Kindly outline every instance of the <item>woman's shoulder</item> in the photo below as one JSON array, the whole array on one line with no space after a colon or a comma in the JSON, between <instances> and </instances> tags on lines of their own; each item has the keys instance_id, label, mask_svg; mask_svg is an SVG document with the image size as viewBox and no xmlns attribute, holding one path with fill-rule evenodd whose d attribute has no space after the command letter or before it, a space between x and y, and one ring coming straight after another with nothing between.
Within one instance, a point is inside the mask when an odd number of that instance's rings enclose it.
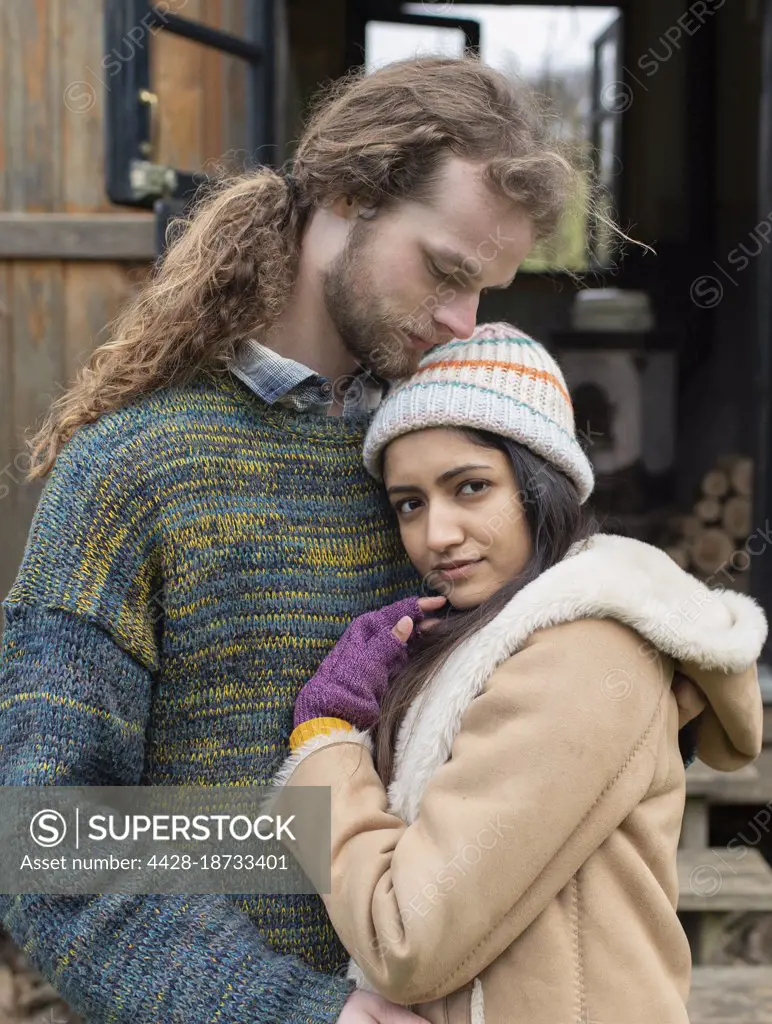
<instances>
[{"instance_id":1,"label":"woman's shoulder","mask_svg":"<svg viewBox=\"0 0 772 1024\"><path fill-rule=\"evenodd\" d=\"M629 626L610 618L588 617L546 626L532 632L522 647L501 662L487 680L475 717L485 714L487 728L511 734L513 745L524 732L543 737L543 743L553 751L563 750L568 757L577 743L589 744L621 764L640 743L653 751L658 749L662 729L667 727L669 698L674 664Z\"/></svg>"},{"instance_id":2,"label":"woman's shoulder","mask_svg":"<svg viewBox=\"0 0 772 1024\"><path fill-rule=\"evenodd\" d=\"M607 700L624 699L633 686L644 684L655 694L672 681L674 660L631 626L617 618L589 615L543 626L532 633L517 652L512 655L499 667L520 676L527 663L539 667L540 674L554 673L556 678L570 678L575 694L582 690L599 691Z\"/></svg>"},{"instance_id":3,"label":"woman's shoulder","mask_svg":"<svg viewBox=\"0 0 772 1024\"><path fill-rule=\"evenodd\" d=\"M585 615L552 624L545 624L535 630L524 644L523 649L536 645L560 651L565 649L578 659L585 652L597 663L601 660L622 658L636 660L640 658L646 663L650 663L659 652L649 640L628 623L612 615L606 616L599 613Z\"/></svg>"}]
</instances>

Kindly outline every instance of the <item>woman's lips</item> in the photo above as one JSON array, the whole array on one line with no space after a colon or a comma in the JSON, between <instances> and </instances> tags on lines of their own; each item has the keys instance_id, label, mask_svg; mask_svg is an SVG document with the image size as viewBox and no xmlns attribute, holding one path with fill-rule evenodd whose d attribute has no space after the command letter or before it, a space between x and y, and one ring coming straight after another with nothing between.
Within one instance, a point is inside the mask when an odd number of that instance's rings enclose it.
<instances>
[{"instance_id":1,"label":"woman's lips","mask_svg":"<svg viewBox=\"0 0 772 1024\"><path fill-rule=\"evenodd\" d=\"M453 568L440 568L436 570L444 577L448 579L454 579L465 578L477 568L482 563L483 559L476 560L478 561L462 564Z\"/></svg>"}]
</instances>

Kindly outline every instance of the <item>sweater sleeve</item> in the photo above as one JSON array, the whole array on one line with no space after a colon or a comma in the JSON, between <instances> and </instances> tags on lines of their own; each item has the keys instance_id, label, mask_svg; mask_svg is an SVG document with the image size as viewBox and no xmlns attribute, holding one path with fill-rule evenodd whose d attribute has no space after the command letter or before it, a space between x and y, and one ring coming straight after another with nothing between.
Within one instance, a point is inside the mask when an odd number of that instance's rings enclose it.
<instances>
[{"instance_id":1,"label":"sweater sleeve","mask_svg":"<svg viewBox=\"0 0 772 1024\"><path fill-rule=\"evenodd\" d=\"M0 915L7 931L72 1007L92 1024L137 1024L190 1020L237 1024L281 1021L294 1024L336 1021L352 985L314 971L296 957L275 954L266 946L253 922L225 895L104 895L71 897L26 895L0 895ZM137 785L141 774L151 683L150 674L111 640L106 631L67 612L30 607L7 607L0 686L0 785Z\"/></svg>"},{"instance_id":2,"label":"sweater sleeve","mask_svg":"<svg viewBox=\"0 0 772 1024\"><path fill-rule=\"evenodd\" d=\"M288 785L332 787L332 884L323 898L336 931L370 983L382 996L400 1003L421 1003L439 998L467 984L517 939L644 797L650 788L662 746L675 740L675 704L664 664L645 655L640 638L623 624L587 619L544 630L492 674L484 691L466 709L448 761L435 771L423 792L416 819L410 825L388 810L387 794L373 765L369 735L350 731L315 738L291 757L278 780Z\"/></svg>"},{"instance_id":3,"label":"sweater sleeve","mask_svg":"<svg viewBox=\"0 0 772 1024\"><path fill-rule=\"evenodd\" d=\"M36 510L17 580L3 605L5 624L0 661L0 785L139 785L142 776L152 690L158 655L152 599L159 586L152 499L143 489L150 474L137 465L138 439L127 435L109 446L88 441L100 428L73 439L56 462ZM315 971L299 958L271 951L255 924L228 895L94 895L69 897L27 894L0 896L0 920L16 942L68 1003L92 1024L151 1024L193 1020L223 1024L330 1024L337 1020L353 984Z\"/></svg>"}]
</instances>

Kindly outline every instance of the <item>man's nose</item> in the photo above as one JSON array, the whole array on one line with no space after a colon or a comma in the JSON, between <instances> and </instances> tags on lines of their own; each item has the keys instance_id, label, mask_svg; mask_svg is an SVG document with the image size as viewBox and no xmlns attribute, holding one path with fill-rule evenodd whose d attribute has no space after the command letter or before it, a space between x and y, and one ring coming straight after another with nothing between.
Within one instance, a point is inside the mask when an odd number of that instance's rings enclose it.
<instances>
[{"instance_id":1,"label":"man's nose","mask_svg":"<svg viewBox=\"0 0 772 1024\"><path fill-rule=\"evenodd\" d=\"M434 320L451 333L454 338L465 339L470 337L476 325L479 302L479 295L469 293L460 295L449 302L438 306L434 313Z\"/></svg>"}]
</instances>

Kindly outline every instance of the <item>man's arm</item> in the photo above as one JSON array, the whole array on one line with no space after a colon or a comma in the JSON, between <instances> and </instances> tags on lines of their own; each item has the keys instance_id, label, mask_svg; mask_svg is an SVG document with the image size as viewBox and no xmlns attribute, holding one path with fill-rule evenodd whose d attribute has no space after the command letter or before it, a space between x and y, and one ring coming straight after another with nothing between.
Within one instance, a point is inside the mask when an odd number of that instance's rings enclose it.
<instances>
[{"instance_id":1,"label":"man's arm","mask_svg":"<svg viewBox=\"0 0 772 1024\"><path fill-rule=\"evenodd\" d=\"M92 1024L145 1024L192 1020L222 1024L324 1024L338 1020L352 983L315 972L296 957L276 954L266 946L253 922L224 895L107 895L68 897L38 895L0 896L0 918L12 937L66 1000ZM17 603L4 605L7 616L0 667L0 785L137 785L141 776L151 688L151 673L117 644L106 630L81 616L56 609Z\"/></svg>"}]
</instances>

